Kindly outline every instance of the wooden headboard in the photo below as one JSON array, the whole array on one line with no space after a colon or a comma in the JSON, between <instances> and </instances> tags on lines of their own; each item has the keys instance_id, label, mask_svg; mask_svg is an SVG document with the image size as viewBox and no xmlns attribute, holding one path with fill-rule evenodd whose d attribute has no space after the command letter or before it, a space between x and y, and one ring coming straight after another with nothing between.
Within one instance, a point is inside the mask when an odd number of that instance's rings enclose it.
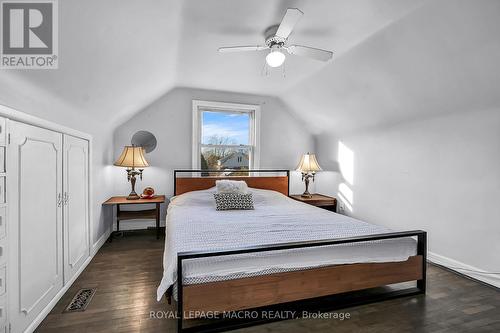
<instances>
[{"instance_id":1,"label":"wooden headboard","mask_svg":"<svg viewBox=\"0 0 500 333\"><path fill-rule=\"evenodd\" d=\"M178 195L192 191L208 189L214 186L216 181L221 179L242 180L246 182L249 187L276 191L288 196L289 194L289 170L254 170L244 171L253 174L249 176L230 176L224 175L218 176L213 174L215 174L224 172L227 173L227 171L213 171L191 170L174 170L174 195ZM179 176L179 173L190 174L209 174L206 176ZM269 173L284 173L285 175L268 176ZM260 174L255 176L254 174Z\"/></svg>"}]
</instances>

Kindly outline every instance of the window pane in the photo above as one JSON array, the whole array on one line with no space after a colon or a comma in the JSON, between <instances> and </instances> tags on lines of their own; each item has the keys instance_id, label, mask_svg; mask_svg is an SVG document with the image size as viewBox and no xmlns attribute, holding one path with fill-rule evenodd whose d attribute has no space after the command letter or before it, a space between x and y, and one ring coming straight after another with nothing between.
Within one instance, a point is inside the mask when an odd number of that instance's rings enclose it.
<instances>
[{"instance_id":1,"label":"window pane","mask_svg":"<svg viewBox=\"0 0 500 333\"><path fill-rule=\"evenodd\" d=\"M249 159L250 153L250 147L228 148L201 147L201 169L218 170L233 169L244 170L248 170L250 165Z\"/></svg>"},{"instance_id":2,"label":"window pane","mask_svg":"<svg viewBox=\"0 0 500 333\"><path fill-rule=\"evenodd\" d=\"M225 145L249 145L250 137L250 114L246 113L237 113L208 111L203 111L201 115L202 124L201 133L202 144Z\"/></svg>"}]
</instances>

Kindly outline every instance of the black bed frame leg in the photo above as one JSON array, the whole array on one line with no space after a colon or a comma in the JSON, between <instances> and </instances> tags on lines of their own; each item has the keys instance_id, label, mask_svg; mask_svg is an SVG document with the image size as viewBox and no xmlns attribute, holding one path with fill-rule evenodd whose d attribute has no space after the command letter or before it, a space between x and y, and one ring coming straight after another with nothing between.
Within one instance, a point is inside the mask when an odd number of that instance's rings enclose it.
<instances>
[{"instance_id":1,"label":"black bed frame leg","mask_svg":"<svg viewBox=\"0 0 500 333\"><path fill-rule=\"evenodd\" d=\"M177 331L178 333L182 333L183 331L182 325L183 319L183 315L182 311L177 310L179 311L178 312L177 317L178 315L177 324Z\"/></svg>"},{"instance_id":2,"label":"black bed frame leg","mask_svg":"<svg viewBox=\"0 0 500 333\"><path fill-rule=\"evenodd\" d=\"M417 280L417 287L423 295L424 294L426 293L426 282L427 254L427 233L425 232L421 232L417 237L417 254L422 256L423 260L422 267L422 278L421 280Z\"/></svg>"},{"instance_id":3,"label":"black bed frame leg","mask_svg":"<svg viewBox=\"0 0 500 333\"><path fill-rule=\"evenodd\" d=\"M172 294L173 290L172 292L173 287L171 285L167 290L167 292L165 294L166 299L168 304L171 305L172 303Z\"/></svg>"},{"instance_id":4,"label":"black bed frame leg","mask_svg":"<svg viewBox=\"0 0 500 333\"><path fill-rule=\"evenodd\" d=\"M177 319L177 331L178 333L182 333L183 329L182 325L183 323L183 285L182 280L183 282L182 273L182 258L178 255L177 268Z\"/></svg>"}]
</instances>

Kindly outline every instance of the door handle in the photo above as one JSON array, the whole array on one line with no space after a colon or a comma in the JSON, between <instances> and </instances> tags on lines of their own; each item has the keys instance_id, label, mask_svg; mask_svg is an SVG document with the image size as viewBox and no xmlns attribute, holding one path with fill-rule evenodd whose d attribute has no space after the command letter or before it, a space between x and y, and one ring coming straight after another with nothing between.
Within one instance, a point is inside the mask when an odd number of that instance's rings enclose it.
<instances>
[{"instance_id":1,"label":"door handle","mask_svg":"<svg viewBox=\"0 0 500 333\"><path fill-rule=\"evenodd\" d=\"M62 196L60 192L57 197L57 207L61 207L62 201Z\"/></svg>"},{"instance_id":2,"label":"door handle","mask_svg":"<svg viewBox=\"0 0 500 333\"><path fill-rule=\"evenodd\" d=\"M64 205L67 205L69 200L69 193L65 192L64 195Z\"/></svg>"}]
</instances>

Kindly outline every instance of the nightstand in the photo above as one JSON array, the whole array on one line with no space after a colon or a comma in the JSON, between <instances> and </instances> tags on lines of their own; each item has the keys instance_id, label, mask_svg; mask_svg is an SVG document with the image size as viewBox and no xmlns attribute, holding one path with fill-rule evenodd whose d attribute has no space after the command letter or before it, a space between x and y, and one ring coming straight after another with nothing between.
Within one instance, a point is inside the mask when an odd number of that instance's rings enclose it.
<instances>
[{"instance_id":1,"label":"nightstand","mask_svg":"<svg viewBox=\"0 0 500 333\"><path fill-rule=\"evenodd\" d=\"M119 222L123 220L140 219L154 219L156 222L156 238L159 239L160 237L160 205L165 202L165 195L157 195L152 198L146 199L127 200L127 197L121 196L112 197L102 204L105 205L117 206L117 228L116 232L119 232ZM145 204L156 204L154 209L127 211L120 210L120 206L125 205L141 205ZM111 243L113 236L113 231L109 240Z\"/></svg>"},{"instance_id":2,"label":"nightstand","mask_svg":"<svg viewBox=\"0 0 500 333\"><path fill-rule=\"evenodd\" d=\"M337 204L337 200L336 198L320 194L312 194L312 197L303 197L300 195L290 195L290 198L299 201L318 207L329 210L330 211L336 212Z\"/></svg>"}]
</instances>

